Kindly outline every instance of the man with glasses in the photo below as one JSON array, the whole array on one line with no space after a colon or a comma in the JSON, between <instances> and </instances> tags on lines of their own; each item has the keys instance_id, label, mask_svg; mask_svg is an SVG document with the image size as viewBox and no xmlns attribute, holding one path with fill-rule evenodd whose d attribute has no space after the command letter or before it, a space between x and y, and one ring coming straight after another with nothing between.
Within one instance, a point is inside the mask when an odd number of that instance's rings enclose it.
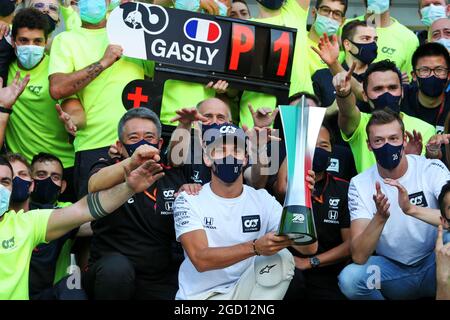
<instances>
[{"instance_id":1,"label":"man with glasses","mask_svg":"<svg viewBox=\"0 0 450 320\"><path fill-rule=\"evenodd\" d=\"M436 128L436 133L440 134L444 132L444 125L450 109L450 93L445 93L449 80L450 57L447 49L440 44L436 43L428 43L419 47L415 52L412 59L412 64L414 68L412 75L415 83L404 88L404 97L401 108L403 112L420 119L430 124ZM437 158L442 158L442 153L439 147L435 145L427 148L427 153L430 157Z\"/></svg>"},{"instance_id":2,"label":"man with glasses","mask_svg":"<svg viewBox=\"0 0 450 320\"><path fill-rule=\"evenodd\" d=\"M327 64L314 52L312 48L317 48L321 37L325 34L329 36L336 35L339 29L345 22L345 15L347 10L348 4L347 0L317 0L315 8L312 9L312 15L314 18L314 22L308 34L308 52L309 56L308 58L310 65L310 71L312 76L319 70L328 68Z\"/></svg>"}]
</instances>

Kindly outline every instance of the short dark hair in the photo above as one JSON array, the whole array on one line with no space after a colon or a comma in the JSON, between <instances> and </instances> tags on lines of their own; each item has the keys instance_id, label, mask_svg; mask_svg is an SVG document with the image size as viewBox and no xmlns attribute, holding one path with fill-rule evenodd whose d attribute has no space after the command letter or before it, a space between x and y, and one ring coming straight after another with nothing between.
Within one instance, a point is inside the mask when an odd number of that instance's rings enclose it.
<instances>
[{"instance_id":1,"label":"short dark hair","mask_svg":"<svg viewBox=\"0 0 450 320\"><path fill-rule=\"evenodd\" d=\"M443 56L446 62L447 68L450 68L450 56L448 51L444 46L439 43L434 42L430 42L422 45L417 48L412 57L412 64L413 70L415 70L417 66L418 62L419 59L425 57L438 56Z\"/></svg>"},{"instance_id":2,"label":"short dark hair","mask_svg":"<svg viewBox=\"0 0 450 320\"><path fill-rule=\"evenodd\" d=\"M19 162L23 164L27 167L29 173L31 176L31 167L29 163L25 157L22 154L18 153L7 153L5 156L9 163L15 162Z\"/></svg>"},{"instance_id":3,"label":"short dark hair","mask_svg":"<svg viewBox=\"0 0 450 320\"><path fill-rule=\"evenodd\" d=\"M119 122L118 127L118 136L119 140L123 142L122 137L125 125L129 120L138 118L139 119L145 119L149 120L153 122L157 129L157 134L159 139L161 137L162 127L160 120L156 114L156 113L148 108L142 107L140 108L136 108L128 110L122 117Z\"/></svg>"},{"instance_id":4,"label":"short dark hair","mask_svg":"<svg viewBox=\"0 0 450 320\"><path fill-rule=\"evenodd\" d=\"M346 13L348 8L348 0L330 0L333 2L340 2L343 6L344 4L344 17ZM316 3L315 9L319 9L320 6L324 0L317 0Z\"/></svg>"},{"instance_id":5,"label":"short dark hair","mask_svg":"<svg viewBox=\"0 0 450 320\"><path fill-rule=\"evenodd\" d=\"M44 32L45 39L47 39L49 34L49 30L50 28L48 20L45 15L40 11L36 9L32 8L26 8L20 10L15 16L12 23L12 37L15 39L18 33L18 30L22 28L27 28L33 30L43 30Z\"/></svg>"},{"instance_id":6,"label":"short dark hair","mask_svg":"<svg viewBox=\"0 0 450 320\"><path fill-rule=\"evenodd\" d=\"M367 139L368 138L369 140L369 130L371 126L389 124L396 121L400 124L403 136L405 132L405 128L404 123L401 118L399 113L397 113L388 108L384 108L384 109L375 110L372 114L369 121L366 126Z\"/></svg>"},{"instance_id":7,"label":"short dark hair","mask_svg":"<svg viewBox=\"0 0 450 320\"><path fill-rule=\"evenodd\" d=\"M447 218L445 214L445 210L444 199L446 195L446 194L450 192L450 181L447 181L447 182L442 188L440 193L438 197L438 201L441 214L442 217L447 220Z\"/></svg>"},{"instance_id":8,"label":"short dark hair","mask_svg":"<svg viewBox=\"0 0 450 320\"><path fill-rule=\"evenodd\" d=\"M42 163L43 162L56 162L60 164L62 171L64 170L64 167L62 162L57 156L47 153L42 152L34 156L31 162L31 167L33 167L36 162Z\"/></svg>"},{"instance_id":9,"label":"short dark hair","mask_svg":"<svg viewBox=\"0 0 450 320\"><path fill-rule=\"evenodd\" d=\"M288 103L290 104L297 100L300 100L304 95L306 100L307 99L313 100L318 107L321 107L321 103L318 97L317 96L307 92L299 92L294 94L288 98Z\"/></svg>"},{"instance_id":10,"label":"short dark hair","mask_svg":"<svg viewBox=\"0 0 450 320\"><path fill-rule=\"evenodd\" d=\"M353 41L358 27L368 27L367 21L354 20L344 25L344 26L342 30L341 41L348 40Z\"/></svg>"},{"instance_id":11,"label":"short dark hair","mask_svg":"<svg viewBox=\"0 0 450 320\"><path fill-rule=\"evenodd\" d=\"M400 71L395 64L395 63L389 60L383 60L376 63L371 64L366 71L363 76L363 88L366 93L367 93L368 84L368 80L371 74L375 73L376 72L384 72L391 71L397 74L400 84L402 83L402 75Z\"/></svg>"},{"instance_id":12,"label":"short dark hair","mask_svg":"<svg viewBox=\"0 0 450 320\"><path fill-rule=\"evenodd\" d=\"M13 169L11 165L5 156L6 155L0 155L0 166L6 166L10 169L11 173L11 177L13 177L14 176Z\"/></svg>"}]
</instances>

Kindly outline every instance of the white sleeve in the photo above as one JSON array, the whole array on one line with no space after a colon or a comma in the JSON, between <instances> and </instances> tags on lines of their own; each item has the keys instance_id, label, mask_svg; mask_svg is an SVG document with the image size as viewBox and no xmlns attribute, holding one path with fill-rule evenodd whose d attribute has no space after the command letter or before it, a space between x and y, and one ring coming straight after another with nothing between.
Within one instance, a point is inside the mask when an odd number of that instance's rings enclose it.
<instances>
[{"instance_id":1,"label":"white sleeve","mask_svg":"<svg viewBox=\"0 0 450 320\"><path fill-rule=\"evenodd\" d=\"M266 232L278 232L280 222L283 208L279 202L277 201L275 197L271 196L271 203L268 203L267 207L270 211L269 210L269 215L268 231Z\"/></svg>"},{"instance_id":2,"label":"white sleeve","mask_svg":"<svg viewBox=\"0 0 450 320\"><path fill-rule=\"evenodd\" d=\"M179 241L180 236L188 232L201 229L203 231L203 227L201 219L197 211L186 198L186 193L182 192L176 199L174 205L174 212L173 210L176 236L176 240Z\"/></svg>"},{"instance_id":3,"label":"white sleeve","mask_svg":"<svg viewBox=\"0 0 450 320\"><path fill-rule=\"evenodd\" d=\"M427 160L428 163L422 176L426 179L426 182L432 193L435 195L436 199L438 198L442 188L450 179L450 173L446 166L439 160Z\"/></svg>"},{"instance_id":4,"label":"white sleeve","mask_svg":"<svg viewBox=\"0 0 450 320\"><path fill-rule=\"evenodd\" d=\"M373 213L369 211L369 210L364 204L363 200L360 195L354 183L354 180L352 179L349 186L348 197L348 207L350 214L351 221L359 219L373 219Z\"/></svg>"}]
</instances>

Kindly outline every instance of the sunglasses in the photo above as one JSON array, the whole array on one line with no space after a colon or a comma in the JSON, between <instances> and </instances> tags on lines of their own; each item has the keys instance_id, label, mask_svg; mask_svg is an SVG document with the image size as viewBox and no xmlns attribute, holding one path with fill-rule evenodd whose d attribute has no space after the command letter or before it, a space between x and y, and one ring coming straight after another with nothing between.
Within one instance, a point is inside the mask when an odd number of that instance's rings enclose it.
<instances>
[{"instance_id":1,"label":"sunglasses","mask_svg":"<svg viewBox=\"0 0 450 320\"><path fill-rule=\"evenodd\" d=\"M36 2L38 3L34 3L33 6L34 8L39 10L41 11L47 8L51 11L58 14L59 12L59 7L56 5L52 4L48 4L40 2Z\"/></svg>"}]
</instances>

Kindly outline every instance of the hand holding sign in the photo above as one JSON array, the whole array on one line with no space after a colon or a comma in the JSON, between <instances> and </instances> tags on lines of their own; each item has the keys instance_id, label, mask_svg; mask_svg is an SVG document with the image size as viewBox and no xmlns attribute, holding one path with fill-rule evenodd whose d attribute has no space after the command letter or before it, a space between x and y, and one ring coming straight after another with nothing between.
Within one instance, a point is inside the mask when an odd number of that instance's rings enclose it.
<instances>
[{"instance_id":1,"label":"hand holding sign","mask_svg":"<svg viewBox=\"0 0 450 320\"><path fill-rule=\"evenodd\" d=\"M224 94L227 92L229 84L225 81L224 80L220 80L215 83L212 81L209 82L206 86L206 88L211 89L211 88L215 90L217 94Z\"/></svg>"},{"instance_id":2,"label":"hand holding sign","mask_svg":"<svg viewBox=\"0 0 450 320\"><path fill-rule=\"evenodd\" d=\"M123 51L122 47L118 45L114 45L110 44L106 49L103 57L100 61L100 63L103 67L105 69L111 66L112 65L122 57Z\"/></svg>"},{"instance_id":3,"label":"hand holding sign","mask_svg":"<svg viewBox=\"0 0 450 320\"><path fill-rule=\"evenodd\" d=\"M200 8L212 15L219 15L219 8L217 4L214 0L200 0Z\"/></svg>"}]
</instances>

